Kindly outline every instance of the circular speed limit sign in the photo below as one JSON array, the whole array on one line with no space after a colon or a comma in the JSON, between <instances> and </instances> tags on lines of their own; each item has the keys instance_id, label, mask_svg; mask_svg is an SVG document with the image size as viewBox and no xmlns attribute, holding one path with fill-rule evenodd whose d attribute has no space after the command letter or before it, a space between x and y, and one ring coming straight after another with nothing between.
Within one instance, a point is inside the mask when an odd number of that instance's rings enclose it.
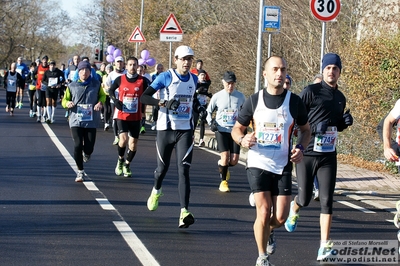
<instances>
[{"instance_id":1,"label":"circular speed limit sign","mask_svg":"<svg viewBox=\"0 0 400 266\"><path fill-rule=\"evenodd\" d=\"M310 6L312 14L319 20L325 22L333 20L336 18L340 11L341 3L340 5L340 0L311 0L310 2Z\"/></svg>"}]
</instances>

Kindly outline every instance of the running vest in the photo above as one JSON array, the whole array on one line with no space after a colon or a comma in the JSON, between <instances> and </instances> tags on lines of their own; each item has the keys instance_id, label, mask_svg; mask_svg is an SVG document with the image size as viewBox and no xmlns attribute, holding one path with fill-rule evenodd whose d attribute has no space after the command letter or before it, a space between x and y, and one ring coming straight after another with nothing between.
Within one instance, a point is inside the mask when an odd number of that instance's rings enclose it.
<instances>
[{"instance_id":1,"label":"running vest","mask_svg":"<svg viewBox=\"0 0 400 266\"><path fill-rule=\"evenodd\" d=\"M74 76L76 71L77 71L77 65L71 64L73 65L69 65L68 67L69 71L69 74L67 78L70 80L72 80Z\"/></svg>"},{"instance_id":2,"label":"running vest","mask_svg":"<svg viewBox=\"0 0 400 266\"><path fill-rule=\"evenodd\" d=\"M37 78L36 89L38 90L42 89L41 88L42 83L41 82L43 78L44 74L48 69L49 71L49 65L46 66L48 67L44 67L42 66L44 65L40 64L37 69Z\"/></svg>"},{"instance_id":3,"label":"running vest","mask_svg":"<svg viewBox=\"0 0 400 266\"><path fill-rule=\"evenodd\" d=\"M159 116L157 122L157 130L165 130L169 129L176 130L187 130L192 129L192 114L194 94L196 89L196 85L192 76L192 74L188 73L190 77L187 82L181 81L172 69L169 69L172 79L170 85L160 90L160 99L170 100L173 99L179 99L180 103L179 108L175 111L169 110L165 107L160 107L159 112Z\"/></svg>"},{"instance_id":4,"label":"running vest","mask_svg":"<svg viewBox=\"0 0 400 266\"><path fill-rule=\"evenodd\" d=\"M71 96L71 100L75 105L71 110L70 114L69 123L70 127L97 128L100 122L100 111L94 111L94 106L98 103L99 99L100 82L96 79L92 78L88 85L84 85L80 82L71 82L68 86Z\"/></svg>"},{"instance_id":5,"label":"running vest","mask_svg":"<svg viewBox=\"0 0 400 266\"><path fill-rule=\"evenodd\" d=\"M139 100L144 90L143 85L143 77L139 75L136 81L132 83L128 81L126 75L121 75L121 83L119 89L119 94L118 98L123 104L123 110L118 110L120 109L115 108L116 112L116 119L128 121L141 121L142 115L141 104Z\"/></svg>"},{"instance_id":6,"label":"running vest","mask_svg":"<svg viewBox=\"0 0 400 266\"><path fill-rule=\"evenodd\" d=\"M294 124L294 120L290 113L290 109L289 107L291 92L288 91L283 103L278 109L270 109L265 106L263 98L263 94L264 90L260 90L257 105L253 115L255 135L257 139L257 143L248 150L247 167L253 167L265 170L277 174L282 174L284 168L288 163L290 148L290 140L291 134Z\"/></svg>"},{"instance_id":7,"label":"running vest","mask_svg":"<svg viewBox=\"0 0 400 266\"><path fill-rule=\"evenodd\" d=\"M16 92L17 90L17 72L14 72L13 74L10 72L8 72L7 79L7 91L10 92Z\"/></svg>"}]
</instances>

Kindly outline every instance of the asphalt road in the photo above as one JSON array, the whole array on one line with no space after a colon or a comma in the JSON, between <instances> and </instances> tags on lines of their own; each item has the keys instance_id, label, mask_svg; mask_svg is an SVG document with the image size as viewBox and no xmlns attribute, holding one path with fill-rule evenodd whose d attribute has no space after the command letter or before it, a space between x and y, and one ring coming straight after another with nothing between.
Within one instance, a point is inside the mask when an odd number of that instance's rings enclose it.
<instances>
[{"instance_id":1,"label":"asphalt road","mask_svg":"<svg viewBox=\"0 0 400 266\"><path fill-rule=\"evenodd\" d=\"M206 265L254 265L258 255L253 234L255 209L248 204L249 189L243 164L231 168L230 194L218 192L219 181L217 167L218 156L211 150L195 148L191 172L191 197L190 210L195 216L196 222L187 229L178 229L179 207L177 189L177 173L174 158L163 185L164 196L160 198L159 208L153 212L147 211L146 202L153 185L153 172L156 166L155 133L148 126L146 134L140 136L138 151L131 167L133 174L132 178L117 177L113 172L117 161L117 148L112 145L113 135L111 131L105 132L99 127L94 153L85 168L90 180L84 183L75 183L75 166L71 156L73 144L68 125L61 108L56 110L56 122L50 125L37 123L35 118L29 118L28 102L11 117L5 112L5 92L2 88L0 92L0 251L0 265ZM391 222L392 214L338 194L335 198L331 239L336 240L395 240L397 231ZM278 249L271 257L271 262L276 265L319 265L316 259L319 242L319 202L312 202L309 207L303 209L296 232L288 233L282 228L276 230Z\"/></svg>"}]
</instances>

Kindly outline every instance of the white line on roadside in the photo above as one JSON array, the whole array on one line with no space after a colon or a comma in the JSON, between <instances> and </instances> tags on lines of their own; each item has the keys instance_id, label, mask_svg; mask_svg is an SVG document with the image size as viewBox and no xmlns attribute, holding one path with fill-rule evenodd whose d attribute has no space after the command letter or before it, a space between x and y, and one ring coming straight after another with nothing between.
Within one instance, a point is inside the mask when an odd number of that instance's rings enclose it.
<instances>
[{"instance_id":1,"label":"white line on roadside","mask_svg":"<svg viewBox=\"0 0 400 266\"><path fill-rule=\"evenodd\" d=\"M376 213L376 212L369 210L365 208L359 206L352 203L351 203L344 201L337 201L337 202L352 208L356 209L365 213L369 213L371 214Z\"/></svg>"},{"instance_id":2,"label":"white line on roadside","mask_svg":"<svg viewBox=\"0 0 400 266\"><path fill-rule=\"evenodd\" d=\"M113 221L114 224L135 255L141 262L145 266L159 266L159 264L136 235L125 221ZM50 127L46 123L42 123L42 124L48 135L72 169L77 173L77 168L75 162L73 158L68 151L64 146L59 140ZM113 211L117 211L107 198L95 198L101 207L105 210ZM83 183L88 190L92 192L99 192L103 194L92 181L85 181ZM122 220L124 218L118 213Z\"/></svg>"},{"instance_id":3,"label":"white line on roadside","mask_svg":"<svg viewBox=\"0 0 400 266\"><path fill-rule=\"evenodd\" d=\"M125 240L143 265L150 266L156 266L160 265L146 248L140 240L129 226L125 221L113 221L114 224Z\"/></svg>"}]
</instances>

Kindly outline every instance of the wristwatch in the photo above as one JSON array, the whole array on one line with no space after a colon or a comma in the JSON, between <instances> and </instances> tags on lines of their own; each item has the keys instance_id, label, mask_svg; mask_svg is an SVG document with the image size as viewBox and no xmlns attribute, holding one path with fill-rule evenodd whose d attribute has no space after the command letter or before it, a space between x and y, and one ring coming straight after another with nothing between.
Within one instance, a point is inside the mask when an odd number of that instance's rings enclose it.
<instances>
[{"instance_id":1,"label":"wristwatch","mask_svg":"<svg viewBox=\"0 0 400 266\"><path fill-rule=\"evenodd\" d=\"M161 106L165 107L165 106L167 102L168 101L164 99L160 99L159 104Z\"/></svg>"},{"instance_id":2,"label":"wristwatch","mask_svg":"<svg viewBox=\"0 0 400 266\"><path fill-rule=\"evenodd\" d=\"M238 142L239 146L242 146L241 143L244 137L245 136L241 136L240 138L239 136Z\"/></svg>"}]
</instances>

